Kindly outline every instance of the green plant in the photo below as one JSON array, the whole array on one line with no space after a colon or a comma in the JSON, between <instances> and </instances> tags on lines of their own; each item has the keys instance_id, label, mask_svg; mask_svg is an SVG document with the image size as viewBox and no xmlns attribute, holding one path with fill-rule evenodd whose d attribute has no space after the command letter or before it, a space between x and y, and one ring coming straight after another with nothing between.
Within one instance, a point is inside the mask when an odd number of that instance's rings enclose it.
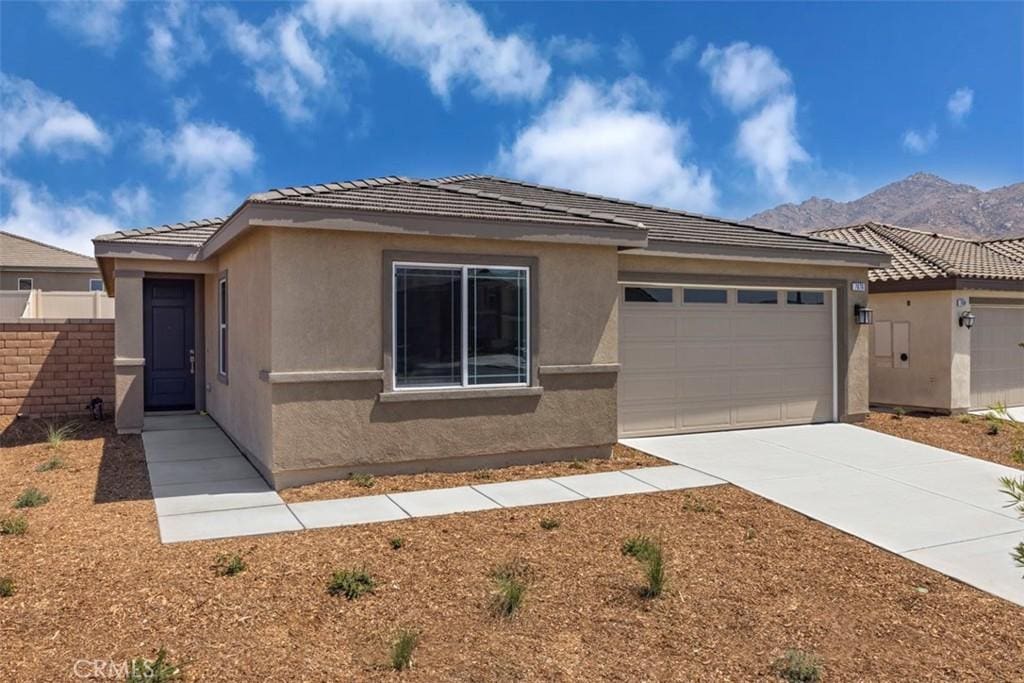
<instances>
[{"instance_id":1,"label":"green plant","mask_svg":"<svg viewBox=\"0 0 1024 683\"><path fill-rule=\"evenodd\" d=\"M545 530L552 530L558 528L560 525L560 521L556 519L552 518L542 518L539 523L540 527Z\"/></svg>"},{"instance_id":2,"label":"green plant","mask_svg":"<svg viewBox=\"0 0 1024 683\"><path fill-rule=\"evenodd\" d=\"M1000 482L1004 487L1000 490L1011 498L1011 502L1006 506L1015 508L1020 517L1024 520L1024 475L1019 479L1007 476L1000 478ZM1024 568L1024 543L1020 543L1013 551L1011 555L1019 567Z\"/></svg>"},{"instance_id":3,"label":"green plant","mask_svg":"<svg viewBox=\"0 0 1024 683\"><path fill-rule=\"evenodd\" d=\"M24 535L28 529L28 520L22 515L10 516L0 518L0 535Z\"/></svg>"},{"instance_id":4,"label":"green plant","mask_svg":"<svg viewBox=\"0 0 1024 683\"><path fill-rule=\"evenodd\" d=\"M389 545L393 550L397 550L401 549L404 545L404 539L401 537L394 537L389 540Z\"/></svg>"},{"instance_id":5,"label":"green plant","mask_svg":"<svg viewBox=\"0 0 1024 683\"><path fill-rule=\"evenodd\" d=\"M517 559L494 568L491 575L497 585L492 601L492 608L495 614L502 617L510 618L522 607L531 575L530 568L521 560Z\"/></svg>"},{"instance_id":6,"label":"green plant","mask_svg":"<svg viewBox=\"0 0 1024 683\"><path fill-rule=\"evenodd\" d=\"M162 647L157 653L156 658L151 660L143 657L137 657L132 661L125 680L129 683L164 683L170 681L182 680L182 666L169 661L166 650Z\"/></svg>"},{"instance_id":7,"label":"green plant","mask_svg":"<svg viewBox=\"0 0 1024 683\"><path fill-rule=\"evenodd\" d=\"M0 579L0 598L12 597L16 591L16 587L12 578L7 576L2 576Z\"/></svg>"},{"instance_id":8,"label":"green plant","mask_svg":"<svg viewBox=\"0 0 1024 683\"><path fill-rule=\"evenodd\" d=\"M663 593L665 582L665 574L664 557L663 552L659 544L653 543L646 553L644 558L646 585L641 588L641 596L648 598L655 598Z\"/></svg>"},{"instance_id":9,"label":"green plant","mask_svg":"<svg viewBox=\"0 0 1024 683\"><path fill-rule=\"evenodd\" d=\"M241 573L247 569L247 565L243 559L239 554L221 554L215 560L214 565L214 569L217 574L223 576L234 576Z\"/></svg>"},{"instance_id":10,"label":"green plant","mask_svg":"<svg viewBox=\"0 0 1024 683\"><path fill-rule=\"evenodd\" d=\"M577 459L573 459L568 465L569 469L580 470L585 468L584 463Z\"/></svg>"},{"instance_id":11,"label":"green plant","mask_svg":"<svg viewBox=\"0 0 1024 683\"><path fill-rule=\"evenodd\" d=\"M965 424L971 424L974 420L974 416L969 413L964 413L957 418L960 423Z\"/></svg>"},{"instance_id":12,"label":"green plant","mask_svg":"<svg viewBox=\"0 0 1024 683\"><path fill-rule=\"evenodd\" d=\"M77 422L69 422L59 426L53 422L46 422L44 427L46 439L50 447L55 449L60 447L77 433L80 427Z\"/></svg>"},{"instance_id":13,"label":"green plant","mask_svg":"<svg viewBox=\"0 0 1024 683\"><path fill-rule=\"evenodd\" d=\"M628 538L622 545L621 550L624 555L629 556L642 561L656 544L653 540L644 535L638 535Z\"/></svg>"},{"instance_id":14,"label":"green plant","mask_svg":"<svg viewBox=\"0 0 1024 683\"><path fill-rule=\"evenodd\" d=\"M892 414L892 419L897 420L902 420L905 416L907 412L905 408L897 406L893 409Z\"/></svg>"},{"instance_id":15,"label":"green plant","mask_svg":"<svg viewBox=\"0 0 1024 683\"><path fill-rule=\"evenodd\" d=\"M703 513L708 512L718 512L718 508L713 505L706 502L700 498L686 493L684 496L684 509L690 511Z\"/></svg>"},{"instance_id":16,"label":"green plant","mask_svg":"<svg viewBox=\"0 0 1024 683\"><path fill-rule=\"evenodd\" d=\"M789 649L775 664L775 669L780 677L791 683L816 683L821 680L821 670L822 666L820 658L812 652L796 649Z\"/></svg>"},{"instance_id":17,"label":"green plant","mask_svg":"<svg viewBox=\"0 0 1024 683\"><path fill-rule=\"evenodd\" d=\"M328 583L328 592L335 596L342 595L351 600L358 598L366 593L373 592L375 585L375 580L367 571L361 569L357 570L338 570L333 573Z\"/></svg>"},{"instance_id":18,"label":"green plant","mask_svg":"<svg viewBox=\"0 0 1024 683\"><path fill-rule=\"evenodd\" d=\"M58 469L62 469L65 465L65 462L59 456L53 456L36 467L36 472L46 472Z\"/></svg>"},{"instance_id":19,"label":"green plant","mask_svg":"<svg viewBox=\"0 0 1024 683\"><path fill-rule=\"evenodd\" d=\"M1019 464L1024 465L1024 444L1021 444L1014 447L1011 453L1011 457L1013 461Z\"/></svg>"},{"instance_id":20,"label":"green plant","mask_svg":"<svg viewBox=\"0 0 1024 683\"><path fill-rule=\"evenodd\" d=\"M359 487L369 488L375 485L375 479L373 475L365 473L356 473L351 476L351 480L352 484Z\"/></svg>"},{"instance_id":21,"label":"green plant","mask_svg":"<svg viewBox=\"0 0 1024 683\"><path fill-rule=\"evenodd\" d=\"M399 671L410 668L412 664L412 654L418 643L419 639L419 634L416 630L410 629L402 629L398 633L391 646L390 655L390 665L394 670Z\"/></svg>"},{"instance_id":22,"label":"green plant","mask_svg":"<svg viewBox=\"0 0 1024 683\"><path fill-rule=\"evenodd\" d=\"M1000 423L996 420L989 420L986 432L989 435L994 436L999 434L1001 428Z\"/></svg>"},{"instance_id":23,"label":"green plant","mask_svg":"<svg viewBox=\"0 0 1024 683\"><path fill-rule=\"evenodd\" d=\"M34 487L31 487L22 492L15 501L14 508L26 508L37 507L45 504L49 501L49 497Z\"/></svg>"}]
</instances>

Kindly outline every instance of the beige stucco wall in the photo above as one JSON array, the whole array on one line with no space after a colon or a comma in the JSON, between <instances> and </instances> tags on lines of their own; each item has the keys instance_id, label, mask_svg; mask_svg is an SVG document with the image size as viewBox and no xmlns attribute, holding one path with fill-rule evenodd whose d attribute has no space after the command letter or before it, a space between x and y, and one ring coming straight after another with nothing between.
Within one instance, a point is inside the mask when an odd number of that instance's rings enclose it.
<instances>
[{"instance_id":1,"label":"beige stucco wall","mask_svg":"<svg viewBox=\"0 0 1024 683\"><path fill-rule=\"evenodd\" d=\"M383 259L385 250L454 254L453 261L479 262L478 256L494 255L537 258L532 284L538 301L535 320L536 363L541 366L615 363L617 354L617 259L614 247L606 247L284 229L272 229L272 283L271 372L368 370L383 369L383 311L386 299ZM386 403L377 401L383 382L374 380L273 385L274 476L280 481L314 479L318 468L366 469L359 465L424 463L448 457L504 455L527 458L554 449L571 456L573 448L607 450L616 439L616 374L541 375L542 395Z\"/></svg>"},{"instance_id":2,"label":"beige stucco wall","mask_svg":"<svg viewBox=\"0 0 1024 683\"><path fill-rule=\"evenodd\" d=\"M844 285L837 300L837 324L845 327L846 345L838 350L840 359L840 420L857 420L869 411L869 365L868 361L869 327L855 324L853 310L854 304L867 304L867 293L851 291L851 282L867 282L867 268L795 263L776 263L680 258L634 254L622 254L619 258L619 273L641 272L659 274L679 274L683 284L687 275L727 279L734 278L739 284L753 284L759 281L771 286L790 281L797 285L800 280L833 280ZM846 299L845 310L839 309L844 295Z\"/></svg>"},{"instance_id":3,"label":"beige stucco wall","mask_svg":"<svg viewBox=\"0 0 1024 683\"><path fill-rule=\"evenodd\" d=\"M271 392L268 384L260 380L259 373L270 365L272 281L271 274L271 240L268 232L252 231L218 256L215 272L204 275L205 315L205 368L206 410L241 448L268 474L272 467L272 453ZM217 283L221 272L226 272L228 280L228 369L226 381L218 373L218 316Z\"/></svg>"},{"instance_id":4,"label":"beige stucco wall","mask_svg":"<svg viewBox=\"0 0 1024 683\"><path fill-rule=\"evenodd\" d=\"M33 288L46 291L89 291L90 279L101 279L99 269L91 272L29 271L4 270L0 270L0 290L18 290L18 278L33 278Z\"/></svg>"}]
</instances>

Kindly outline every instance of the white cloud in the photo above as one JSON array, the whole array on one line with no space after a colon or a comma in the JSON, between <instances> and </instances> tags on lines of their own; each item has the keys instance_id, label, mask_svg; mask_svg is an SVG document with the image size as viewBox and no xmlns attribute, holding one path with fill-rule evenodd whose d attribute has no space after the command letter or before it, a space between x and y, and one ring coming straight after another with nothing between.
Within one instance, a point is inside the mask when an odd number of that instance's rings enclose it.
<instances>
[{"instance_id":1,"label":"white cloud","mask_svg":"<svg viewBox=\"0 0 1024 683\"><path fill-rule=\"evenodd\" d=\"M238 131L213 123L182 122L175 132L168 135L152 129L147 132L144 142L144 150L152 160L168 164L172 176L183 178L187 186L184 197L184 213L194 217L206 217L222 214L235 208L242 194L234 187L237 178L250 172L255 165L257 155L252 141Z\"/></svg>"},{"instance_id":2,"label":"white cloud","mask_svg":"<svg viewBox=\"0 0 1024 683\"><path fill-rule=\"evenodd\" d=\"M53 23L65 31L77 37L85 44L110 53L114 51L122 38L121 23L122 14L126 5L126 0L78 0L63 2L51 2L46 4L47 17Z\"/></svg>"},{"instance_id":3,"label":"white cloud","mask_svg":"<svg viewBox=\"0 0 1024 683\"><path fill-rule=\"evenodd\" d=\"M499 37L491 33L480 14L467 4L453 0L424 0L416 2L400 2L384 0L309 0L303 11L303 17L325 37L339 28L355 38L369 42L382 52L401 63L423 70L427 75L432 91L447 101L454 83L467 82L473 84L478 94L509 98L535 99L541 95L551 71L550 66L530 41L517 34Z\"/></svg>"},{"instance_id":4,"label":"white cloud","mask_svg":"<svg viewBox=\"0 0 1024 683\"><path fill-rule=\"evenodd\" d=\"M620 40L615 49L615 55L621 66L625 69L633 72L643 65L643 55L635 39L628 35L623 35Z\"/></svg>"},{"instance_id":5,"label":"white cloud","mask_svg":"<svg viewBox=\"0 0 1024 683\"><path fill-rule=\"evenodd\" d=\"M596 58L600 51L598 45L591 40L575 38L563 35L555 35L548 40L546 46L547 55L560 58L573 64L581 64Z\"/></svg>"},{"instance_id":6,"label":"white cloud","mask_svg":"<svg viewBox=\"0 0 1024 683\"><path fill-rule=\"evenodd\" d=\"M961 123L969 114L973 108L974 92L971 88L965 87L957 89L950 97L947 102L947 108L950 118L956 123Z\"/></svg>"},{"instance_id":7,"label":"white cloud","mask_svg":"<svg viewBox=\"0 0 1024 683\"><path fill-rule=\"evenodd\" d=\"M792 77L769 48L738 42L721 49L709 44L701 56L700 65L710 76L712 90L733 112L745 115L739 126L736 142L736 155L751 166L760 185L785 198L792 198L793 191L790 185L790 172L794 165L810 161L810 157L799 141L796 118L797 99L793 91Z\"/></svg>"},{"instance_id":8,"label":"white cloud","mask_svg":"<svg viewBox=\"0 0 1024 683\"><path fill-rule=\"evenodd\" d=\"M551 101L532 123L520 131L511 146L500 148L497 165L503 173L537 182L698 211L708 211L715 206L716 193L710 173L684 160L683 155L690 142L686 123L672 121L650 106L651 95L644 81L634 77L619 82L606 89L594 83L582 80L573 80L559 99Z\"/></svg>"},{"instance_id":9,"label":"white cloud","mask_svg":"<svg viewBox=\"0 0 1024 683\"><path fill-rule=\"evenodd\" d=\"M26 147L30 147L36 151L53 153L62 158L72 158L79 155L89 148L103 152L109 148L109 137L90 116L83 113L73 104L39 88L32 81L0 74L0 153L6 157L13 156Z\"/></svg>"},{"instance_id":10,"label":"white cloud","mask_svg":"<svg viewBox=\"0 0 1024 683\"><path fill-rule=\"evenodd\" d=\"M174 80L181 76L188 68L206 60L208 56L206 46L199 25L198 5L189 3L184 0L172 0L158 6L148 19L147 24L149 30L147 62L156 73L166 80Z\"/></svg>"},{"instance_id":11,"label":"white cloud","mask_svg":"<svg viewBox=\"0 0 1024 683\"><path fill-rule=\"evenodd\" d=\"M902 145L906 151L916 154L924 154L938 141L938 132L936 126L933 125L924 131L920 131L912 129L908 129L904 134L902 138Z\"/></svg>"},{"instance_id":12,"label":"white cloud","mask_svg":"<svg viewBox=\"0 0 1024 683\"><path fill-rule=\"evenodd\" d=\"M206 12L207 19L218 26L224 33L226 45L241 58L252 73L252 87L268 102L279 109L288 120L296 122L309 120L313 114L310 101L330 88L332 75L327 58L322 51L311 46L307 39L300 19L294 15L274 16L261 26L256 26L243 20L232 10L225 7L218 7Z\"/></svg>"},{"instance_id":13,"label":"white cloud","mask_svg":"<svg viewBox=\"0 0 1024 683\"><path fill-rule=\"evenodd\" d=\"M753 46L744 42L736 42L723 49L710 44L700 58L700 66L709 74L713 91L718 95L735 111L741 111L790 88L792 81L791 76L781 65L771 50L761 46Z\"/></svg>"},{"instance_id":14,"label":"white cloud","mask_svg":"<svg viewBox=\"0 0 1024 683\"><path fill-rule=\"evenodd\" d=\"M791 95L783 95L771 101L758 112L741 123L737 139L737 155L752 165L759 183L769 186L778 195L787 197L793 194L789 184L789 170L792 165L811 160L797 140L795 116L796 98Z\"/></svg>"},{"instance_id":15,"label":"white cloud","mask_svg":"<svg viewBox=\"0 0 1024 683\"><path fill-rule=\"evenodd\" d=\"M671 70L675 66L690 59L696 50L698 42L695 36L691 35L683 40L676 42L671 49L666 59L666 67Z\"/></svg>"},{"instance_id":16,"label":"white cloud","mask_svg":"<svg viewBox=\"0 0 1024 683\"><path fill-rule=\"evenodd\" d=\"M110 199L94 201L101 209L82 201L69 202L54 198L44 186L33 186L22 180L0 174L0 189L7 198L3 204L5 211L0 217L0 230L6 231L87 255L93 255L91 239L97 235L112 232L130 225L137 225L146 220L149 214L148 192L143 187L131 188L124 186L116 190ZM131 197L130 201L122 201L126 197ZM108 210L112 204L115 210Z\"/></svg>"}]
</instances>

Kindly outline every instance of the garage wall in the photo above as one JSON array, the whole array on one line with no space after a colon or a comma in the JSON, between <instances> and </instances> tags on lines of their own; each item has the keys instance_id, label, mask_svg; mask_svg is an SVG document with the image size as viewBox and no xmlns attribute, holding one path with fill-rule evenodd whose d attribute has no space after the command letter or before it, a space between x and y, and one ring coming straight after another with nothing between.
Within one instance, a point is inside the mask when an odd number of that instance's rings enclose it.
<instances>
[{"instance_id":1,"label":"garage wall","mask_svg":"<svg viewBox=\"0 0 1024 683\"><path fill-rule=\"evenodd\" d=\"M836 300L839 343L839 415L841 420L847 421L861 419L869 410L869 326L856 326L853 316L853 304L867 304L867 293L849 291L851 281L867 282L867 268L745 261L732 261L623 254L619 256L619 274L643 272L648 274L679 276L678 281L697 280L747 285L760 284L777 287L790 285L796 287L802 283L830 281L840 289Z\"/></svg>"}]
</instances>

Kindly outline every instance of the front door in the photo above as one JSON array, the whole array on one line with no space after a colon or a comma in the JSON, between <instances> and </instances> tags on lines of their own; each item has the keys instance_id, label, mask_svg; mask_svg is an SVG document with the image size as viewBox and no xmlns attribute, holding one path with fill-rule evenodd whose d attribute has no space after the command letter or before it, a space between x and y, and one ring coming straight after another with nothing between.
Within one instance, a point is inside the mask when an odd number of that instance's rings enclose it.
<instances>
[{"instance_id":1,"label":"front door","mask_svg":"<svg viewBox=\"0 0 1024 683\"><path fill-rule=\"evenodd\" d=\"M193 280L162 279L145 279L143 288L145 373L145 410L190 410L195 408L195 288Z\"/></svg>"}]
</instances>

